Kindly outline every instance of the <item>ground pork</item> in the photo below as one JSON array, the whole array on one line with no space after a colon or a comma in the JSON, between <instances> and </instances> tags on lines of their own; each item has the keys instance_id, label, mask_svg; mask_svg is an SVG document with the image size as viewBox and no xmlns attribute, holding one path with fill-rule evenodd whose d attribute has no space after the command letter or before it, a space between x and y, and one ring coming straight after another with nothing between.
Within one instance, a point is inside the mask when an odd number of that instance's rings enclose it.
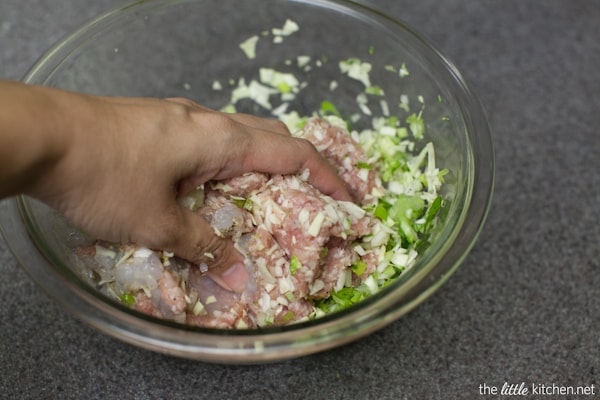
<instances>
[{"instance_id":1,"label":"ground pork","mask_svg":"<svg viewBox=\"0 0 600 400\"><path fill-rule=\"evenodd\" d=\"M371 191L380 187L375 168L365 168L366 157L360 147L343 128L318 118L312 118L298 135L312 142L336 168L357 203L341 202L323 194L307 182L307 170L298 175L271 175L252 173L219 182L209 182L195 192L194 199L183 199L182 204L193 204L193 210L207 220L219 236L230 238L245 258L248 282L243 293L234 293L222 287L200 266L188 263L167 253L136 248L132 245L97 244L89 247L81 247L78 252L98 284L117 297L134 293L134 307L141 313L200 326L219 328L249 328L292 323L310 318L315 312L311 301L328 297L333 291L365 278L381 263L380 251L356 244L363 238L372 236L380 227L380 222L359 207L372 201ZM366 266L360 277L352 273L350 266L360 261Z\"/></svg>"}]
</instances>

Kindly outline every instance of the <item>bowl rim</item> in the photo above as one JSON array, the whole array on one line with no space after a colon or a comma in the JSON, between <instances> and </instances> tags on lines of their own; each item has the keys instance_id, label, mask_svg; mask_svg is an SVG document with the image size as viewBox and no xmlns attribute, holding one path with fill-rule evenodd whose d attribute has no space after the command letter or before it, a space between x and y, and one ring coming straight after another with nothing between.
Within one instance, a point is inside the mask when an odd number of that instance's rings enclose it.
<instances>
[{"instance_id":1,"label":"bowl rim","mask_svg":"<svg viewBox=\"0 0 600 400\"><path fill-rule=\"evenodd\" d=\"M278 328L271 328L243 331L226 331L184 326L148 317L104 299L98 300L100 295L74 281L72 276L65 276L52 266L52 256L38 245L35 235L35 227L30 223L28 204L31 200L23 196L14 197L0 202L0 230L15 257L30 276L46 293L70 313L104 333L140 347L172 355L218 363L246 363L267 362L297 357L339 346L367 335L400 318L425 300L445 282L469 253L482 229L488 214L493 196L495 160L491 131L483 107L454 64L429 41L403 22L390 18L381 12L349 0L288 0L293 2L331 5L367 15L372 19L408 34L439 61L453 79L452 83L461 94L457 96L470 143L466 161L472 165L464 207L450 242L431 260L427 268L415 270L402 279L411 279L412 285L402 285L396 282L356 306L310 322ZM154 9L191 0L149 0L140 1L106 12L67 35L41 57L23 78L24 83L36 83L37 78L58 67L61 61L98 31L106 29L117 21L143 9ZM450 244L464 238L466 244L461 250ZM33 244L37 251L33 252L26 244ZM395 296L384 296L391 291L395 292Z\"/></svg>"}]
</instances>

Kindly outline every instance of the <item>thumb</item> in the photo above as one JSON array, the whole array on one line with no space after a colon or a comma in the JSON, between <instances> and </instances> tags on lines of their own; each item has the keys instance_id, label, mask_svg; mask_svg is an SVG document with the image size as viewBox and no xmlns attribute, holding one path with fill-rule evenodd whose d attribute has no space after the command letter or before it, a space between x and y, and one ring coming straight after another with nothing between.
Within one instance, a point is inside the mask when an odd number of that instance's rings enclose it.
<instances>
[{"instance_id":1,"label":"thumb","mask_svg":"<svg viewBox=\"0 0 600 400\"><path fill-rule=\"evenodd\" d=\"M201 269L209 268L206 274L224 289L238 293L244 292L249 276L244 264L244 258L235 248L231 240L217 236L213 229L205 219L199 215L181 207L177 207L177 216L171 220L178 221L177 225L170 230L171 236L168 240L169 245L167 250L182 258L199 265Z\"/></svg>"}]
</instances>

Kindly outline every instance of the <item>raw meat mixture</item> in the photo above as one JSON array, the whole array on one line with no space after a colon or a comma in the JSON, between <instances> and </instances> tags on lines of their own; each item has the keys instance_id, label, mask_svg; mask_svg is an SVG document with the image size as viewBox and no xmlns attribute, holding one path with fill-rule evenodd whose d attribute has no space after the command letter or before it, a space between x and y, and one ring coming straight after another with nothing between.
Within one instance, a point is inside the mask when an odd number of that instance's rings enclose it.
<instances>
[{"instance_id":1,"label":"raw meat mixture","mask_svg":"<svg viewBox=\"0 0 600 400\"><path fill-rule=\"evenodd\" d=\"M375 167L365 167L366 155L342 125L314 117L295 135L308 139L337 168L357 203L337 201L321 193L307 182L307 174L286 176L252 173L225 181L209 182L180 201L183 205L201 214L220 236L231 238L237 248L245 257L245 265L249 278L245 290L239 293L229 290L212 277L205 265L193 265L166 252L129 245L98 243L76 249L93 281L106 292L139 311L153 316L198 326L241 329L293 323L315 317L314 301L328 297L333 291L357 285L374 271L385 253L385 241L373 240L374 234L386 230L380 221L364 211L362 207L377 201L373 193L383 192Z\"/></svg>"}]
</instances>

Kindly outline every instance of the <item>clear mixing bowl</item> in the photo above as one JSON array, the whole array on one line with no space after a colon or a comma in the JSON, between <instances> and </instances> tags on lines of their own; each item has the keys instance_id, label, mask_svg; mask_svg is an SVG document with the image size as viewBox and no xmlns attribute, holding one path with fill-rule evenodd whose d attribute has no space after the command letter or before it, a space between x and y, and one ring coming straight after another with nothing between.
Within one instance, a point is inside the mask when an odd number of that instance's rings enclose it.
<instances>
[{"instance_id":1,"label":"clear mixing bowl","mask_svg":"<svg viewBox=\"0 0 600 400\"><path fill-rule=\"evenodd\" d=\"M168 354L218 363L254 363L287 359L325 350L360 338L396 320L418 305L444 283L471 249L484 223L493 192L494 158L490 130L481 106L454 65L430 43L404 24L350 1L322 0L153 0L136 2L101 16L65 38L42 57L26 76L25 82L102 95L169 97L185 96L217 110L229 103L230 90L215 90L215 82L226 88L232 79L255 77L259 68L294 69L294 74L307 85L293 102L293 108L306 115L318 110L323 100L332 100L343 115L351 115L357 110L356 93L362 83L340 79L339 61L354 58L366 59L372 67L370 78L382 88L385 94L369 106L375 111L384 99L394 113L402 114L397 106L403 95L411 100L412 111L423 104L426 140L434 143L437 166L450 170L442 193L450 205L430 247L419 256L414 266L401 275L394 283L357 305L322 318L289 326L247 330L221 330L185 326L140 314L103 295L82 279L77 271L79 261L72 251L72 228L54 211L30 198L18 197L3 201L0 207L0 225L7 243L22 266L39 286L66 309L103 332L135 345ZM237 110L267 116L270 111L251 102L241 101ZM254 35L258 37L255 58L249 57L238 45ZM282 28L289 18L301 28L291 36ZM297 56L309 56L310 66L296 64ZM410 75L404 76L389 65L400 69L403 64ZM339 83L333 92L332 81Z\"/></svg>"}]
</instances>

